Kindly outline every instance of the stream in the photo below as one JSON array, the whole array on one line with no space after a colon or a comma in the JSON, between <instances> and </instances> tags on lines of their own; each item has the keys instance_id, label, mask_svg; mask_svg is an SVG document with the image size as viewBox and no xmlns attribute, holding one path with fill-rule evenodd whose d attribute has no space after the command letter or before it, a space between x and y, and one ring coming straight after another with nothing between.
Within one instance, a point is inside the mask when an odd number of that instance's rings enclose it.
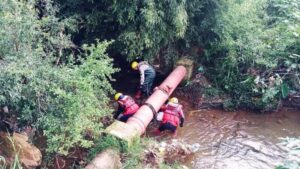
<instances>
[{"instance_id":1,"label":"stream","mask_svg":"<svg viewBox=\"0 0 300 169\"><path fill-rule=\"evenodd\" d=\"M273 169L282 163L287 154L278 144L282 142L281 138L290 137L300 137L300 111L289 108L285 108L279 112L269 113L264 113L245 111L239 111L231 112L215 109L206 109L194 110L192 104L185 99L179 98L179 102L183 105L186 118L183 128L178 128L178 134L176 139L182 140L190 144L198 143L201 149L191 158L184 162L189 168L200 169ZM134 96L135 88L138 84L138 79L139 75L126 72L127 76L122 76L117 78L119 82L126 82L121 85L117 83L113 87L118 91ZM152 137L159 141L161 140L172 139L169 135L155 136L151 134L158 127L150 125L147 130L147 137ZM154 85L155 86L159 85L164 78L160 76Z\"/></svg>"},{"instance_id":2,"label":"stream","mask_svg":"<svg viewBox=\"0 0 300 169\"><path fill-rule=\"evenodd\" d=\"M287 154L278 144L281 142L280 138L287 137L296 137L300 136L300 112L286 108L280 112L267 114L260 114L253 112L238 111L236 112L227 112L220 110L207 110L189 111L186 115L186 121L184 127L179 129L177 139L181 139L190 144L199 143L201 148L192 158L186 162L186 165L192 168L199 169L269 169L273 169L280 164L281 164Z\"/></svg>"}]
</instances>

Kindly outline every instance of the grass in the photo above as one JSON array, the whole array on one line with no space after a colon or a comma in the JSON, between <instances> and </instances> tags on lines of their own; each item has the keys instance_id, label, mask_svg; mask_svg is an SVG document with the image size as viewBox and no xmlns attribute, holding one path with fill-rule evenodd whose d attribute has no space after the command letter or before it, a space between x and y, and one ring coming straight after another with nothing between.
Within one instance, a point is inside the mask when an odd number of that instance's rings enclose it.
<instances>
[{"instance_id":1,"label":"grass","mask_svg":"<svg viewBox=\"0 0 300 169\"><path fill-rule=\"evenodd\" d=\"M160 165L159 168L160 169L182 169L181 165L179 163L175 163L170 165L164 163Z\"/></svg>"},{"instance_id":2,"label":"grass","mask_svg":"<svg viewBox=\"0 0 300 169\"><path fill-rule=\"evenodd\" d=\"M108 135L103 137L95 144L94 148L90 150L88 159L89 161L93 159L97 154L104 150L108 148L119 150L119 151L121 155L122 168L125 169L143 169L143 165L144 151L147 147L147 145L153 144L154 140L144 138L141 142L140 139L135 140L132 145L128 147L125 141L121 141L121 140L113 136ZM180 164L180 163L169 164L161 163L163 164L159 164L158 168L161 169L180 169L182 168Z\"/></svg>"},{"instance_id":3,"label":"grass","mask_svg":"<svg viewBox=\"0 0 300 169\"><path fill-rule=\"evenodd\" d=\"M97 154L104 150L108 148L116 149L117 150L121 153L122 165L124 169L141 168L142 168L141 162L144 148L144 144L142 144L139 140L141 139L136 139L131 146L128 147L126 142L119 139L113 136L107 135L108 136L103 136L95 145L91 150L90 149L88 160L92 160Z\"/></svg>"},{"instance_id":4,"label":"grass","mask_svg":"<svg viewBox=\"0 0 300 169\"><path fill-rule=\"evenodd\" d=\"M0 156L0 169L5 169L6 167L6 161L4 157L2 156Z\"/></svg>"},{"instance_id":5,"label":"grass","mask_svg":"<svg viewBox=\"0 0 300 169\"><path fill-rule=\"evenodd\" d=\"M124 159L123 160L123 167L126 169L138 168L142 168L141 164L142 156L144 148L144 145L143 147L142 143L136 141L133 145L129 147L127 152L123 154Z\"/></svg>"},{"instance_id":6,"label":"grass","mask_svg":"<svg viewBox=\"0 0 300 169\"><path fill-rule=\"evenodd\" d=\"M90 149L88 157L88 160L92 160L97 154L106 149L109 148L115 149L120 151L121 152L127 152L128 150L127 145L126 147L126 142L122 141L119 139L115 137L110 135L104 136L102 135L100 139L96 142L94 147Z\"/></svg>"},{"instance_id":7,"label":"grass","mask_svg":"<svg viewBox=\"0 0 300 169\"><path fill-rule=\"evenodd\" d=\"M10 165L9 169L23 169L23 168L20 161L19 156L19 150L18 152L15 146L13 138L11 136L7 136L7 137L11 144L13 149L14 159L12 163ZM7 163L5 157L1 156L0 157L0 169L7 169Z\"/></svg>"}]
</instances>

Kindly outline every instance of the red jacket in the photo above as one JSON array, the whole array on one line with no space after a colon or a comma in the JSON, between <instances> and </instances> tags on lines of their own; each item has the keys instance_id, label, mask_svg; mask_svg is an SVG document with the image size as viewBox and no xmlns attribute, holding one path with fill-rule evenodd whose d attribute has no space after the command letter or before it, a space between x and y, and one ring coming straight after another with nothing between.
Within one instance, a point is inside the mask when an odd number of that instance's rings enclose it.
<instances>
[{"instance_id":1,"label":"red jacket","mask_svg":"<svg viewBox=\"0 0 300 169\"><path fill-rule=\"evenodd\" d=\"M173 103L169 103L163 108L165 109L164 112L162 123L166 123L168 122L172 124L177 127L180 123L180 118L184 118L183 110L182 109L182 105Z\"/></svg>"},{"instance_id":2,"label":"red jacket","mask_svg":"<svg viewBox=\"0 0 300 169\"><path fill-rule=\"evenodd\" d=\"M124 115L128 115L136 113L136 112L139 108L139 106L137 105L132 97L125 95L123 98L118 101L119 105L124 109L123 113Z\"/></svg>"}]
</instances>

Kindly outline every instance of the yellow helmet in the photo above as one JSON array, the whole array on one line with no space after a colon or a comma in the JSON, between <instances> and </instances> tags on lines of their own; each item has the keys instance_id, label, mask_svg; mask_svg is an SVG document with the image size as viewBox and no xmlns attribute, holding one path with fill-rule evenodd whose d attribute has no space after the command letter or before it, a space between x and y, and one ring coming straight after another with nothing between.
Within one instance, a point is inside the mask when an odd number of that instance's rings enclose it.
<instances>
[{"instance_id":1,"label":"yellow helmet","mask_svg":"<svg viewBox=\"0 0 300 169\"><path fill-rule=\"evenodd\" d=\"M169 99L169 102L178 104L178 99L176 97L172 97L174 98Z\"/></svg>"},{"instance_id":2,"label":"yellow helmet","mask_svg":"<svg viewBox=\"0 0 300 169\"><path fill-rule=\"evenodd\" d=\"M124 94L120 93L116 93L114 97L115 100L118 101L120 97L121 96Z\"/></svg>"},{"instance_id":3,"label":"yellow helmet","mask_svg":"<svg viewBox=\"0 0 300 169\"><path fill-rule=\"evenodd\" d=\"M135 61L131 63L131 68L135 70L137 70L138 64L138 63L139 62Z\"/></svg>"}]
</instances>

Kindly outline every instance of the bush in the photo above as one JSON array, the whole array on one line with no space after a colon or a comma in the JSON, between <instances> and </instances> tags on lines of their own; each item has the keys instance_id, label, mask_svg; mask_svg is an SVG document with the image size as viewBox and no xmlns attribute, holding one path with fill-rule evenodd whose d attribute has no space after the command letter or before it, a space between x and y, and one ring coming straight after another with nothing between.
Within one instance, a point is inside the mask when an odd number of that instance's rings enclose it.
<instances>
[{"instance_id":1,"label":"bush","mask_svg":"<svg viewBox=\"0 0 300 169\"><path fill-rule=\"evenodd\" d=\"M75 1L55 0L61 7L60 18L75 18L82 22L77 25L82 31L78 34L72 34L81 42L91 42L97 37L104 39L115 39L113 53L117 56L124 55L128 61L138 58L145 59L151 61L158 61L162 72L170 71L177 59L183 56L191 56L197 62L206 67L207 71L205 75L213 82L215 87L224 91L232 97L232 107L240 107L244 106L249 108L271 110L277 107L279 101L287 95L290 90L300 90L299 70L300 46L299 37L300 33L299 18L299 0L224 0L212 1L206 0L150 1L134 1L130 3L126 1L109 1L105 0L93 1L73 0Z\"/></svg>"},{"instance_id":2,"label":"bush","mask_svg":"<svg viewBox=\"0 0 300 169\"><path fill-rule=\"evenodd\" d=\"M76 66L71 65L59 67L54 67L50 64L45 63L43 60L34 60L35 64L31 65L23 63L29 63L23 59L21 64L14 62L11 64L7 64L7 69L1 70L0 79L0 83L2 87L0 91L2 98L1 105L5 105L19 114L19 121L24 125L29 124L34 126L43 130L48 142L48 151L53 152L57 151L65 154L69 148L77 144L83 147L90 147L92 142L85 138L87 130L93 137L99 133L102 126L100 118L111 113L111 111L108 107L108 99L107 95L113 91L109 83L112 73L116 71L111 66L111 60L104 54L105 50L109 43L105 42L94 46L90 46L86 49L91 53L83 63L82 65Z\"/></svg>"},{"instance_id":3,"label":"bush","mask_svg":"<svg viewBox=\"0 0 300 169\"><path fill-rule=\"evenodd\" d=\"M276 108L281 98L285 98L288 95L289 89L295 89L299 88L299 69L298 65L299 57L299 12L299 8L300 2L295 0L282 1L274 0L244 0L240 1L230 0L221 0L216 13L216 23L213 29L218 36L219 40L215 48L211 48L209 53L214 53L218 55L211 55L209 60L212 60L213 66L208 75L213 80L215 85L221 88L232 96L232 102L238 107L242 106L255 109L272 110Z\"/></svg>"},{"instance_id":4,"label":"bush","mask_svg":"<svg viewBox=\"0 0 300 169\"><path fill-rule=\"evenodd\" d=\"M73 56L62 51L62 47L66 50L71 48L71 43L67 35L55 36L57 34L62 34L59 29L55 29L56 25L63 26L65 25L57 20L50 12L42 18L38 19L38 15L34 9L35 4L30 1L5 0L0 2L0 21L6 24L1 24L1 29L0 52L1 56L0 79L0 106L8 106L11 112L15 112L18 117L19 127L27 125L31 125L42 131L47 138L47 151L51 153L55 152L67 154L69 148L74 146L89 147L93 144L94 139L102 129L100 118L110 114L111 110L108 106L109 99L107 96L114 91L109 82L111 78L111 74L117 71L112 66L112 61L105 52L110 42L100 42L90 45L83 45L84 53L75 60ZM59 65L56 59L62 57L67 58L64 63L60 61ZM59 44L64 36L64 41L69 43Z\"/></svg>"}]
</instances>

